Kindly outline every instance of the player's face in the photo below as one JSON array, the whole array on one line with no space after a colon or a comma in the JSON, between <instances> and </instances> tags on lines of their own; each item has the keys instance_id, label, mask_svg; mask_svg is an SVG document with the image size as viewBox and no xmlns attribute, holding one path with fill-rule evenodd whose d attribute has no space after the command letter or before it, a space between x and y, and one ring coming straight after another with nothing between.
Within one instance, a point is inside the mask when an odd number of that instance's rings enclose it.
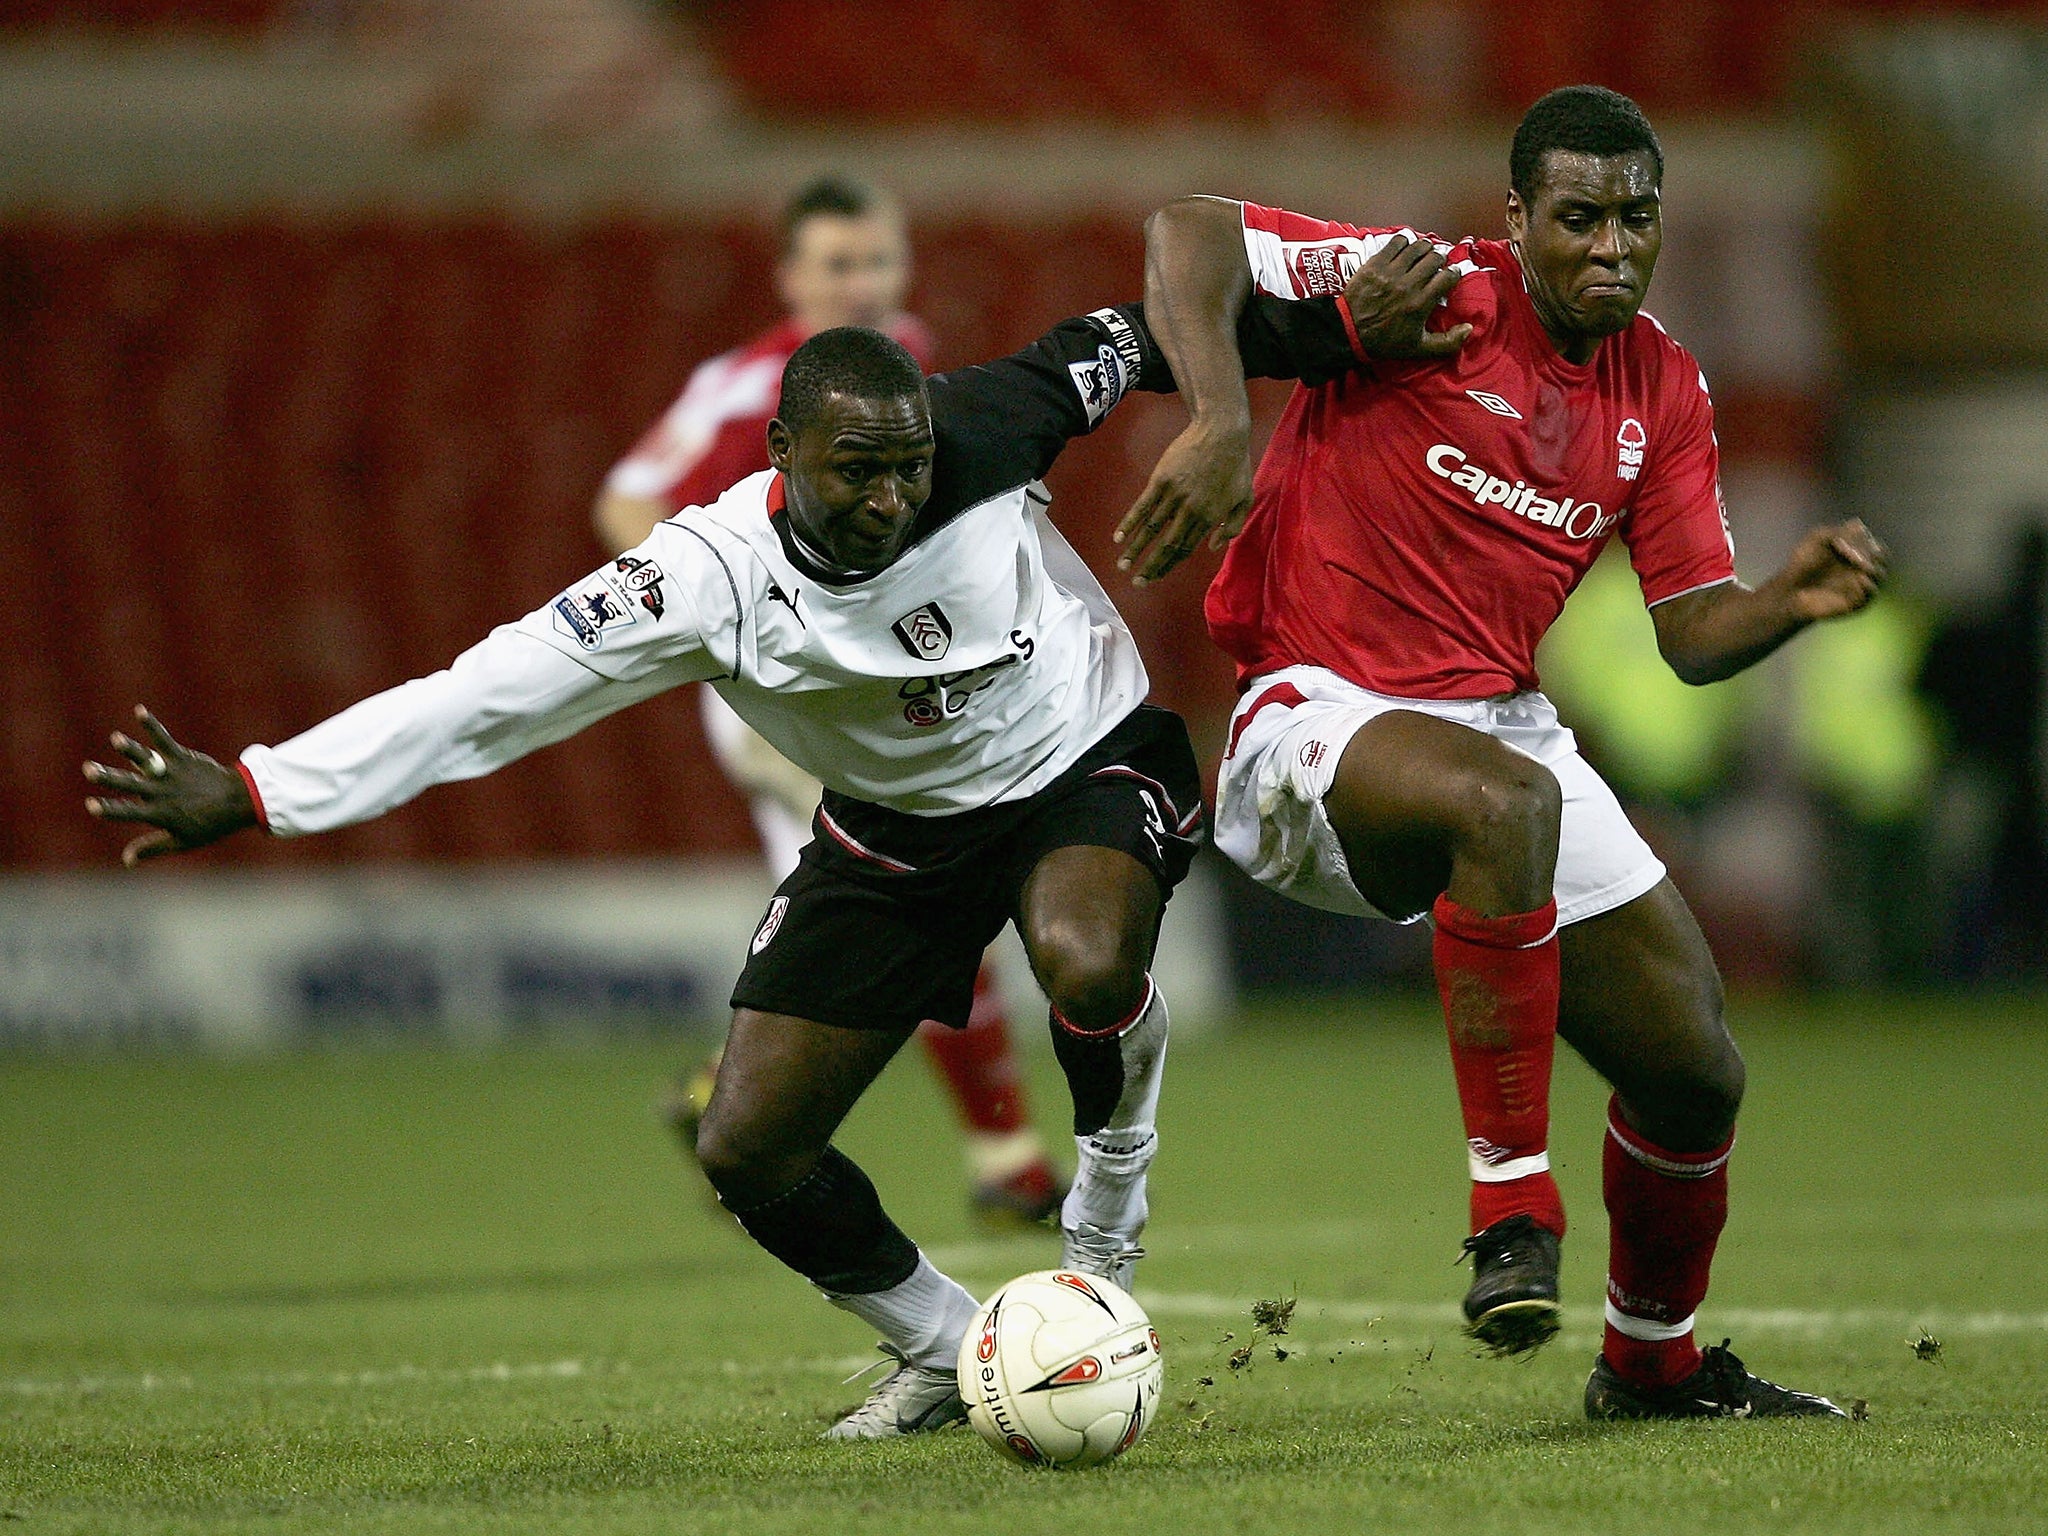
<instances>
[{"instance_id":1,"label":"player's face","mask_svg":"<svg viewBox=\"0 0 2048 1536\"><path fill-rule=\"evenodd\" d=\"M901 219L892 213L878 212L855 217L815 214L796 228L790 248L779 267L781 295L793 317L810 332L846 325L879 327L900 309L910 277L908 245Z\"/></svg>"},{"instance_id":2,"label":"player's face","mask_svg":"<svg viewBox=\"0 0 2048 1536\"><path fill-rule=\"evenodd\" d=\"M1646 150L1607 157L1553 149L1544 157L1534 195L1527 203L1510 190L1507 213L1508 232L1517 245L1536 311L1562 353L1575 362L1589 361L1601 338L1627 329L1644 302L1661 246L1661 202L1655 162Z\"/></svg>"},{"instance_id":3,"label":"player's face","mask_svg":"<svg viewBox=\"0 0 2048 1536\"><path fill-rule=\"evenodd\" d=\"M827 397L817 420L793 433L778 419L768 426L770 462L786 476L787 507L803 539L840 568L868 573L885 568L901 554L917 514L930 494L934 443L927 403L921 394L872 400L837 393Z\"/></svg>"}]
</instances>

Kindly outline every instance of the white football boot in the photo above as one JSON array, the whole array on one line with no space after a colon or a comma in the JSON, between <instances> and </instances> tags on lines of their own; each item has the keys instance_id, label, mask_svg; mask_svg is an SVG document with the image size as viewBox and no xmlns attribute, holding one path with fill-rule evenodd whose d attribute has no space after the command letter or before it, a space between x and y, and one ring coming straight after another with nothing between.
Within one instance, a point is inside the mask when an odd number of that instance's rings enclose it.
<instances>
[{"instance_id":1,"label":"white football boot","mask_svg":"<svg viewBox=\"0 0 2048 1536\"><path fill-rule=\"evenodd\" d=\"M895 1347L885 1342L878 1346L896 1365L861 1405L826 1431L821 1438L837 1440L868 1440L900 1437L937 1430L968 1417L954 1369L936 1369L913 1364Z\"/></svg>"},{"instance_id":2,"label":"white football boot","mask_svg":"<svg viewBox=\"0 0 2048 1536\"><path fill-rule=\"evenodd\" d=\"M1127 1293L1131 1292L1136 1263L1145 1256L1146 1249L1116 1233L1082 1220L1072 1229L1062 1228L1063 1243L1061 1267L1106 1279Z\"/></svg>"}]
</instances>

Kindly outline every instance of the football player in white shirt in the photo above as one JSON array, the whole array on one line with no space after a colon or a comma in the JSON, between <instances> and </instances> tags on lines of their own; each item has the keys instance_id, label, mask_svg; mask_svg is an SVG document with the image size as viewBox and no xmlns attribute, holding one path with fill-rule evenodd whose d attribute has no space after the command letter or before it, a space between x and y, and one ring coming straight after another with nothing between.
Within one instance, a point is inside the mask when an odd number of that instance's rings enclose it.
<instances>
[{"instance_id":1,"label":"football player in white shirt","mask_svg":"<svg viewBox=\"0 0 2048 1536\"><path fill-rule=\"evenodd\" d=\"M762 917L733 996L734 1021L697 1150L714 1189L758 1243L881 1334L897 1367L830 1436L879 1439L934 1429L965 1416L953 1362L976 1303L886 1216L871 1181L830 1140L856 1099L924 1019L964 1024L984 948L1012 920L1051 1005L1052 1041L1073 1095L1078 1171L1061 1213L1065 1266L1127 1283L1139 1255L1168 1020L1148 971L1164 906L1204 833L1198 770L1180 718L1142 703L1149 684L1131 636L1100 587L1045 517L1044 474L1068 439L1091 430L1129 389L1173 387L1136 306L1067 321L1018 355L925 380L908 352L877 332L842 327L813 338L790 361L769 439L772 468L659 525L647 541L465 652L448 669L368 699L277 747L249 747L231 768L181 746L143 709L140 740L116 734L122 765L87 763L91 815L148 826L123 852L129 865L255 826L292 836L368 820L439 782L480 775L680 682L709 681L777 750L825 784L814 838ZM1248 306L1239 340L1250 373L1331 378L1356 362L1336 300Z\"/></svg>"},{"instance_id":2,"label":"football player in white shirt","mask_svg":"<svg viewBox=\"0 0 2048 1536\"><path fill-rule=\"evenodd\" d=\"M622 554L643 542L660 522L688 507L709 504L740 479L768 467L766 434L787 360L809 336L843 324L873 327L898 340L928 369L936 346L927 327L902 309L912 270L904 213L893 199L860 182L827 174L799 188L783 209L775 285L788 313L766 332L697 366L675 401L610 471L592 512L597 534L611 554ZM964 1135L972 1211L989 1223L1043 1224L1057 1213L1066 1188L1030 1118L1024 1084L995 967L986 962L976 980L975 1003L967 1027L954 1030L929 1022L916 1038L956 1108ZM766 744L709 686L698 689L705 740L724 775L746 796L768 868L777 884L793 870L810 830L822 787ZM690 1155L716 1076L717 1054L677 1080L662 1109Z\"/></svg>"}]
</instances>

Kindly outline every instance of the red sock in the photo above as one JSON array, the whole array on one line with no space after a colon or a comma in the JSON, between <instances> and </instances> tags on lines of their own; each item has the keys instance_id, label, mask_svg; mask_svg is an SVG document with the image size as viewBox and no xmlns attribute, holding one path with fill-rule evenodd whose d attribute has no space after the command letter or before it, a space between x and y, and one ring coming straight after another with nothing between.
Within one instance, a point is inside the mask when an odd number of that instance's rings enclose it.
<instances>
[{"instance_id":1,"label":"red sock","mask_svg":"<svg viewBox=\"0 0 2048 1536\"><path fill-rule=\"evenodd\" d=\"M1434 966L1445 1013L1472 1171L1471 1226L1474 1234L1509 1216L1524 1214L1561 1237L1565 1230L1565 1213L1547 1156L1548 1106L1560 987L1555 901L1528 912L1490 918L1470 911L1444 895L1435 904Z\"/></svg>"},{"instance_id":2,"label":"red sock","mask_svg":"<svg viewBox=\"0 0 2048 1536\"><path fill-rule=\"evenodd\" d=\"M1024 1088L1010 1037L1005 1009L989 967L985 963L976 978L974 999L968 1026L959 1030L928 1024L919 1031L929 1057L947 1084L966 1129L982 1134L1011 1134L1024 1128L1026 1115Z\"/></svg>"},{"instance_id":3,"label":"red sock","mask_svg":"<svg viewBox=\"0 0 2048 1536\"><path fill-rule=\"evenodd\" d=\"M1610 1253L1603 1352L1611 1366L1627 1381L1660 1388L1681 1381L1699 1367L1701 1356L1693 1336L1694 1313L1706 1294L1713 1255L1727 1216L1727 1162L1734 1138L1708 1153L1681 1153L1659 1148L1622 1121L1617 1100L1611 1100L1603 1160L1604 1199L1610 1220Z\"/></svg>"}]
</instances>

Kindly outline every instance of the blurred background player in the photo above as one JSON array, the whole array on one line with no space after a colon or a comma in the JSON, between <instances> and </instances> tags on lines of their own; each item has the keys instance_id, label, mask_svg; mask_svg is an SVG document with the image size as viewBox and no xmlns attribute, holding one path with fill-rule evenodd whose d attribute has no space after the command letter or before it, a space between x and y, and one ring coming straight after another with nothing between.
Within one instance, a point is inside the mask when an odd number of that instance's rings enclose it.
<instances>
[{"instance_id":1,"label":"blurred background player","mask_svg":"<svg viewBox=\"0 0 2048 1536\"><path fill-rule=\"evenodd\" d=\"M597 533L611 554L642 543L654 526L688 505L708 505L737 481L768 466L766 435L787 360L806 339L823 330L845 325L873 326L907 348L927 372L933 365L934 342L928 328L901 309L912 272L904 217L892 199L861 182L826 174L800 188L783 210L776 282L788 316L763 334L698 366L671 407L609 473L594 510ZM985 962L976 980L973 1012L964 1030L928 1022L918 1034L964 1125L973 1211L992 1223L1040 1223L1056 1212L1066 1189L1029 1119L1022 1080L994 967ZM819 782L778 754L709 688L699 689L706 740L726 777L746 795L771 877L778 884L794 869L821 795ZM717 1054L677 1082L662 1111L690 1156L716 1075Z\"/></svg>"}]
</instances>

